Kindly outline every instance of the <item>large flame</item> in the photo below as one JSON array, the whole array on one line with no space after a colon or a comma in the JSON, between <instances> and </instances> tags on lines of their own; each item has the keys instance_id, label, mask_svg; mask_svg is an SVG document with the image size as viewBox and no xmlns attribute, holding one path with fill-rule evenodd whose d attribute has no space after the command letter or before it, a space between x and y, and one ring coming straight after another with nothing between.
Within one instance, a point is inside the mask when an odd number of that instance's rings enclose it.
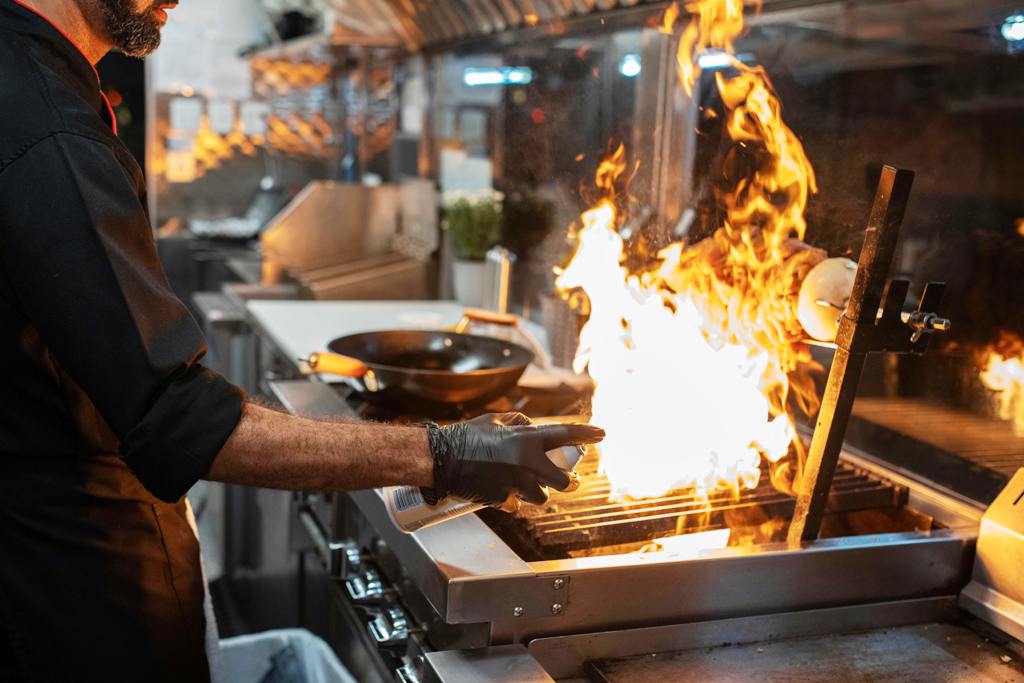
<instances>
[{"instance_id":1,"label":"large flame","mask_svg":"<svg viewBox=\"0 0 1024 683\"><path fill-rule=\"evenodd\" d=\"M694 85L700 73L699 63L695 58L711 49L720 49L731 55L734 54L733 41L742 33L744 25L744 0L697 0L685 4L686 11L693 17L684 30L680 42L677 55L680 82L688 95L692 95ZM674 2L664 15L662 30L671 34L679 17L678 7ZM761 2L757 2L758 10Z\"/></svg>"},{"instance_id":2,"label":"large flame","mask_svg":"<svg viewBox=\"0 0 1024 683\"><path fill-rule=\"evenodd\" d=\"M993 392L993 396L998 414L1003 419L1012 421L1017 434L1024 436L1024 341L1015 335L1004 333L999 342L986 351L980 378L985 386Z\"/></svg>"},{"instance_id":3,"label":"large flame","mask_svg":"<svg viewBox=\"0 0 1024 683\"><path fill-rule=\"evenodd\" d=\"M638 497L657 496L675 488L694 487L703 492L754 487L759 480L761 455L773 463L778 485L786 489L796 478L802 451L787 409L792 388L805 411L815 408L813 384L800 373L809 357L802 343L803 331L796 319L796 301L803 276L826 255L800 242L806 229L804 212L809 194L815 191L814 172L799 141L782 120L780 104L763 69L745 66L733 56L731 71L716 73L715 83L724 106L725 126L735 155L753 153L753 170L720 193L725 219L713 236L694 246L675 243L659 253L659 262L647 272L631 273L622 265L627 255L615 199L615 182L625 167L622 147L602 163L596 178L604 197L583 216L576 254L557 279L556 286L565 293L582 289L589 301L590 318L583 329L575 363L577 372L588 368L596 385L592 420L606 429L601 466L617 494ZM741 0L701 0L685 5L692 17L683 31L679 53L679 73L682 87L691 94L700 74L699 55L710 49L733 55L733 42L744 28ZM672 31L681 14L674 4L665 14L662 31ZM793 444L796 458L783 461Z\"/></svg>"}]
</instances>

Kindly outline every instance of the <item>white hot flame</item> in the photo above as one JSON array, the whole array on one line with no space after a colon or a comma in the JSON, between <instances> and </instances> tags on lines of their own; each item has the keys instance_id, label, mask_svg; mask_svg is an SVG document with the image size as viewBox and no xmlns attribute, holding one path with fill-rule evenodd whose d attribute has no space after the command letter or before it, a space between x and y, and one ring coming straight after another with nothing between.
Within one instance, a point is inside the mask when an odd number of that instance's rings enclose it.
<instances>
[{"instance_id":1,"label":"white hot flame","mask_svg":"<svg viewBox=\"0 0 1024 683\"><path fill-rule=\"evenodd\" d=\"M613 484L615 494L639 498L657 496L677 488L692 488L705 494L720 488L754 487L758 483L761 453L773 461L787 454L792 435L790 422L784 415L771 420L768 400L759 387L768 362L766 354L752 354L744 347L726 344L714 349L702 332L703 321L693 303L684 296L668 292L636 276L629 276L620 263L624 242L614 229L614 207L606 201L584 215L577 255L556 281L560 290L583 288L590 302L590 319L583 329L575 363L577 372L587 367L596 385L592 406L592 421L606 430L608 436L600 447L602 471Z\"/></svg>"}]
</instances>

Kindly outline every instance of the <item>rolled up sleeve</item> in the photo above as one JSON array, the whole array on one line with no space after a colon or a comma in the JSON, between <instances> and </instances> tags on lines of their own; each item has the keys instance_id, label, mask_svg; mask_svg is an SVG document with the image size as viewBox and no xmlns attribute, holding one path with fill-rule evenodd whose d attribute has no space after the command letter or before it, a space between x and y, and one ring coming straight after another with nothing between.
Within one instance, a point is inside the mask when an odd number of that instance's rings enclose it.
<instances>
[{"instance_id":1,"label":"rolled up sleeve","mask_svg":"<svg viewBox=\"0 0 1024 683\"><path fill-rule=\"evenodd\" d=\"M40 141L0 173L0 260L19 309L41 335L57 365L79 385L119 440L122 458L144 486L159 499L175 502L203 475L240 420L245 393L200 362L207 348L200 328L169 285L157 257L148 216L139 198L138 180L107 143L78 135L59 133Z\"/></svg>"}]
</instances>

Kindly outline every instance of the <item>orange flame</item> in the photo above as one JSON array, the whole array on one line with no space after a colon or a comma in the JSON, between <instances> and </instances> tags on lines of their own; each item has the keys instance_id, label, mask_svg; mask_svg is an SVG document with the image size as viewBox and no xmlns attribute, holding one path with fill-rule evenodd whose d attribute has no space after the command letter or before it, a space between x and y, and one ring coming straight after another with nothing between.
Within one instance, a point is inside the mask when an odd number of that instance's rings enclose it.
<instances>
[{"instance_id":1,"label":"orange flame","mask_svg":"<svg viewBox=\"0 0 1024 683\"><path fill-rule=\"evenodd\" d=\"M1003 333L999 342L985 351L984 368L980 376L982 383L993 392L994 403L1000 418L1013 422L1015 433L1024 436L1024 340L1010 333Z\"/></svg>"},{"instance_id":2,"label":"orange flame","mask_svg":"<svg viewBox=\"0 0 1024 683\"><path fill-rule=\"evenodd\" d=\"M755 170L721 193L725 222L711 237L696 245L673 244L660 252L658 265L644 273L629 274L623 266L626 245L616 229L619 219L614 200L614 181L625 169L622 147L598 169L597 184L605 196L583 216L577 252L555 282L560 291L583 290L589 302L590 318L583 329L575 363L577 372L588 368L596 385L592 419L608 433L601 447L602 468L618 494L639 497L660 495L674 488L695 487L700 491L756 486L762 455L772 464L773 481L786 490L796 478L803 454L788 408L791 392L805 411L815 410L817 398L807 370L810 358L802 342L805 334L796 317L796 303L803 278L826 254L799 241L807 230L804 215L809 194L816 191L814 172L798 139L782 120L781 105L763 69L747 66L732 56L730 73L719 71L714 79L725 108L725 127L737 155L753 149L758 160ZM701 0L685 5L694 16L683 31L678 56L680 84L690 94L700 73L699 56L711 48L733 56L733 41L743 30L743 8L741 0ZM671 31L680 17L677 4L666 10L661 30ZM796 462L782 460L795 445Z\"/></svg>"},{"instance_id":3,"label":"orange flame","mask_svg":"<svg viewBox=\"0 0 1024 683\"><path fill-rule=\"evenodd\" d=\"M744 0L697 0L686 4L685 9L694 17L683 31L677 54L677 59L680 82L688 95L692 95L693 87L700 72L699 66L693 56L702 54L710 48L723 50L730 55L734 53L733 42L742 32L744 24ZM679 16L678 7L674 2L665 13L663 29L671 33ZM759 12L760 1L754 3ZM732 63L739 64L738 60L732 59Z\"/></svg>"},{"instance_id":4,"label":"orange flame","mask_svg":"<svg viewBox=\"0 0 1024 683\"><path fill-rule=\"evenodd\" d=\"M674 3L668 7L664 13L659 28L660 32L668 35L672 35L674 31L676 23L679 17L679 8L677 4Z\"/></svg>"},{"instance_id":5,"label":"orange flame","mask_svg":"<svg viewBox=\"0 0 1024 683\"><path fill-rule=\"evenodd\" d=\"M626 169L625 152L625 146L621 143L614 152L604 158L598 168L595 181L597 186L603 193L605 197L610 200L614 199L616 192L615 187L615 183Z\"/></svg>"}]
</instances>

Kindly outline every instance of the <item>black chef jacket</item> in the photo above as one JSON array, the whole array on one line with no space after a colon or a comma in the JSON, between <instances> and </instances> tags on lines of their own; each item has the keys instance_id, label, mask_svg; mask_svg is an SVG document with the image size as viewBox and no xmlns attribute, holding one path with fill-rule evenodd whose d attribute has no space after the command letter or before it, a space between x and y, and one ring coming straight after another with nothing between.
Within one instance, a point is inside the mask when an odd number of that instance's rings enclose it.
<instances>
[{"instance_id":1,"label":"black chef jacket","mask_svg":"<svg viewBox=\"0 0 1024 683\"><path fill-rule=\"evenodd\" d=\"M207 349L199 327L169 286L157 258L147 211L142 172L113 132L113 115L100 90L97 73L76 46L45 19L14 0L0 0L0 679L34 681L207 681L198 546L182 496L202 476L240 419L243 393L199 362Z\"/></svg>"}]
</instances>

